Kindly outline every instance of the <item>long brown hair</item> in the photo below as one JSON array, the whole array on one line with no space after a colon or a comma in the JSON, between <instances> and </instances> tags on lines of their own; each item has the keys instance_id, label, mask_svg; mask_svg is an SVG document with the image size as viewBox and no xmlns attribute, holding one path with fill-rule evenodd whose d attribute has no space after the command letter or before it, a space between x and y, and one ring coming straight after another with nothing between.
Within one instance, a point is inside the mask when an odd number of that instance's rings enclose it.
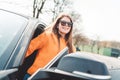
<instances>
[{"instance_id":1,"label":"long brown hair","mask_svg":"<svg viewBox=\"0 0 120 80\"><path fill-rule=\"evenodd\" d=\"M63 13L59 15L56 19L53 24L53 28L52 29L53 33L57 35L58 39L58 41L59 41L60 35L57 27L60 21L63 17L66 17L70 19L70 20L73 25L73 22L71 18L68 14ZM71 28L70 32L65 35L65 41L67 42L67 46L69 49L69 53L72 53L73 52L72 39L72 32L73 26L72 24ZM59 44L60 44L61 43L59 43Z\"/></svg>"}]
</instances>

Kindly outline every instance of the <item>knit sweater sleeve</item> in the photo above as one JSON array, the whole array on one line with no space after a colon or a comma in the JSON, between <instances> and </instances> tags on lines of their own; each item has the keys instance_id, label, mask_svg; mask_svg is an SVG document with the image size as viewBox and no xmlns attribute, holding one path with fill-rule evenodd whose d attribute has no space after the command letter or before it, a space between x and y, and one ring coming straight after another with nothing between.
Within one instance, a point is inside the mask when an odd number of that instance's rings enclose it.
<instances>
[{"instance_id":1,"label":"knit sweater sleeve","mask_svg":"<svg viewBox=\"0 0 120 80\"><path fill-rule=\"evenodd\" d=\"M44 32L37 37L32 40L31 41L27 51L25 57L27 57L32 54L35 50L39 49L44 45L47 40L46 32Z\"/></svg>"}]
</instances>

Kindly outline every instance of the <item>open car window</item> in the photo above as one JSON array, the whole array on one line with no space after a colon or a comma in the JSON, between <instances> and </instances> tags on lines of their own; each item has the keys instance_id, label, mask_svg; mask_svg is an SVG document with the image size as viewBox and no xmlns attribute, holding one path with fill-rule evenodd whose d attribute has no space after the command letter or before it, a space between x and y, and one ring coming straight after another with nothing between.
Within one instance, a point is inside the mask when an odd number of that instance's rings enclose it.
<instances>
[{"instance_id":1,"label":"open car window","mask_svg":"<svg viewBox=\"0 0 120 80\"><path fill-rule=\"evenodd\" d=\"M64 56L68 54L68 47L64 48L63 50L59 52L43 69L55 68L54 67L57 67L57 66L61 58ZM41 69L39 69L29 78L29 80L35 80L36 79L36 77L39 78L38 74L39 75L39 71L41 71ZM38 77L37 76L38 76Z\"/></svg>"}]
</instances>

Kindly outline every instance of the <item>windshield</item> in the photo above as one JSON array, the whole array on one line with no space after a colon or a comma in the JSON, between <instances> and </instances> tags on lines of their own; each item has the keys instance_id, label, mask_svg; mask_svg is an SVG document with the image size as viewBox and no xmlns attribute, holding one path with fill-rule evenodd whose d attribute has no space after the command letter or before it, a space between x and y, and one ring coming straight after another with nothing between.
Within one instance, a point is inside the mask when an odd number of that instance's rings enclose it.
<instances>
[{"instance_id":1,"label":"windshield","mask_svg":"<svg viewBox=\"0 0 120 80\"><path fill-rule=\"evenodd\" d=\"M9 13L5 11L0 10L0 58L4 52L7 48L11 46L10 43L15 40L12 39L15 39L15 36L20 37L20 33L21 29L24 29L27 24L27 19L18 15L11 13ZM19 36L18 34L19 32ZM14 43L15 45L15 42Z\"/></svg>"}]
</instances>

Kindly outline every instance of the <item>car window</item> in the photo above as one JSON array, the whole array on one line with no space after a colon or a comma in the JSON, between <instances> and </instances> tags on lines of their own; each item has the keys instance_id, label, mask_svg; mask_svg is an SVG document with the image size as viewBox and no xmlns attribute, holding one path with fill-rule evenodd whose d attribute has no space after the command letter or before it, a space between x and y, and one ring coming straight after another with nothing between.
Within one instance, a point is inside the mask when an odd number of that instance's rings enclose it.
<instances>
[{"instance_id":1,"label":"car window","mask_svg":"<svg viewBox=\"0 0 120 80\"><path fill-rule=\"evenodd\" d=\"M7 48L12 45L9 44L13 41L14 41L15 37L16 39L17 37L16 42L13 43L16 44L17 40L20 36L23 30L27 24L27 18L25 18L19 15L12 13L9 12L9 13L5 11L1 10L0 11L0 58L6 49Z\"/></svg>"}]
</instances>

